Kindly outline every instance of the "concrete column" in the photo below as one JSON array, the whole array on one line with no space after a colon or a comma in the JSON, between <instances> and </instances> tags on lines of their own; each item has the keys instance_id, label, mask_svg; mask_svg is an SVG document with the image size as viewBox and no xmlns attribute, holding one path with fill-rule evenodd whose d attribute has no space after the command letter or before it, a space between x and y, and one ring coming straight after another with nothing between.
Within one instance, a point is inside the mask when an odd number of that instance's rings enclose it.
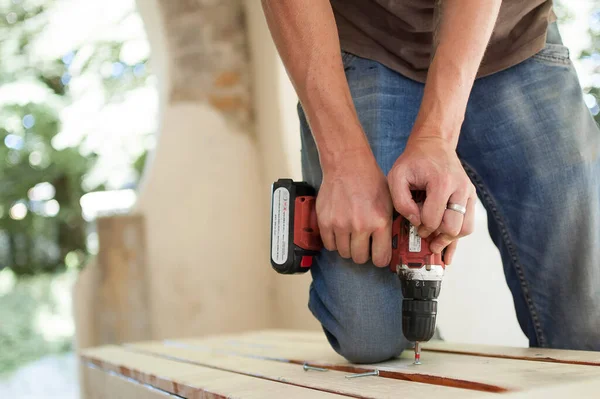
<instances>
[{"instance_id":1,"label":"concrete column","mask_svg":"<svg viewBox=\"0 0 600 399\"><path fill-rule=\"evenodd\" d=\"M242 1L233 0L175 1L165 0L139 0L138 7L145 22L152 49L152 62L158 77L163 103L156 149L145 171L136 211L144 215L147 227L148 267L152 337L157 338L197 335L271 327L274 323L272 300L274 296L273 275L268 266L268 234L264 234L264 226L269 217L265 193L269 187L263 176L251 102L249 56Z\"/></svg>"}]
</instances>

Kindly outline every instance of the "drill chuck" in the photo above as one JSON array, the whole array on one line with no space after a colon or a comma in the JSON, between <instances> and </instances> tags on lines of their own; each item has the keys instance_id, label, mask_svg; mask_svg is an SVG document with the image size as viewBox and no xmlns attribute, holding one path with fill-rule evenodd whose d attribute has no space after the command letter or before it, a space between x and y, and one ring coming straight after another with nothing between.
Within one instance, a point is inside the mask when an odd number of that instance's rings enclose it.
<instances>
[{"instance_id":1,"label":"drill chuck","mask_svg":"<svg viewBox=\"0 0 600 399\"><path fill-rule=\"evenodd\" d=\"M402 319L403 333L407 340L412 341L427 341L431 339L435 332L437 309L437 301L441 288L441 279L429 280L423 280L407 279L401 278L401 285L404 299L402 305Z\"/></svg>"},{"instance_id":2,"label":"drill chuck","mask_svg":"<svg viewBox=\"0 0 600 399\"><path fill-rule=\"evenodd\" d=\"M435 332L437 309L437 301L431 300L404 299L402 305L402 319L403 335L410 341L427 341L431 339Z\"/></svg>"}]
</instances>

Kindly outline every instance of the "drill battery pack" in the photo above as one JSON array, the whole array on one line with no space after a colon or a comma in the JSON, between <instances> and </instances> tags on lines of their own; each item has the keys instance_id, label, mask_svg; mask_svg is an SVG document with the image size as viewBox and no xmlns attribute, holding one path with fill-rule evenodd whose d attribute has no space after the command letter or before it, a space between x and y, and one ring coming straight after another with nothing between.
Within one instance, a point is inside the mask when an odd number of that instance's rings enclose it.
<instances>
[{"instance_id":1,"label":"drill battery pack","mask_svg":"<svg viewBox=\"0 0 600 399\"><path fill-rule=\"evenodd\" d=\"M309 270L314 256L318 255L322 245L316 215L316 190L305 182L295 182L290 179L280 179L272 185L271 206L271 265L280 274L295 274L304 273Z\"/></svg>"}]
</instances>

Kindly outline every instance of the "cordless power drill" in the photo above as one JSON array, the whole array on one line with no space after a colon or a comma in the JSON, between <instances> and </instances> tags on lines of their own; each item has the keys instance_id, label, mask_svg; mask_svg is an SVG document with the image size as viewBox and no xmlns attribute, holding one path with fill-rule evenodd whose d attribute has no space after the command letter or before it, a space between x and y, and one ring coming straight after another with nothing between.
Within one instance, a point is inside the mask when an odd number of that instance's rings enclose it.
<instances>
[{"instance_id":1,"label":"cordless power drill","mask_svg":"<svg viewBox=\"0 0 600 399\"><path fill-rule=\"evenodd\" d=\"M422 238L418 235L416 227L400 215L395 215L392 227L392 256L389 268L399 276L403 296L402 311L402 321L403 333L407 340L415 342L415 363L420 365L420 342L430 340L435 332L437 309L437 301L445 268L442 255L432 253L429 248L430 238ZM271 212L271 265L280 274L294 274L305 273L311 267L314 256L318 255L323 246L320 236L315 207L316 201L316 190L305 182L295 182L290 179L280 179L272 185ZM416 202L423 202L425 192L414 192L413 197Z\"/></svg>"}]
</instances>

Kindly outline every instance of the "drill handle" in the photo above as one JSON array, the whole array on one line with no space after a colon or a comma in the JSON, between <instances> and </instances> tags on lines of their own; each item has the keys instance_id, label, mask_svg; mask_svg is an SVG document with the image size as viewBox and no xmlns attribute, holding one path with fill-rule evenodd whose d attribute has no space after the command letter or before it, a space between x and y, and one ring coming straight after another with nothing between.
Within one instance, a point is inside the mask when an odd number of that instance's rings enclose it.
<instances>
[{"instance_id":1,"label":"drill handle","mask_svg":"<svg viewBox=\"0 0 600 399\"><path fill-rule=\"evenodd\" d=\"M305 273L311 267L313 256L317 255L323 247L318 226L316 212L316 190L305 182L295 182L290 179L280 179L272 185L271 210L271 265L279 274L294 274Z\"/></svg>"}]
</instances>

